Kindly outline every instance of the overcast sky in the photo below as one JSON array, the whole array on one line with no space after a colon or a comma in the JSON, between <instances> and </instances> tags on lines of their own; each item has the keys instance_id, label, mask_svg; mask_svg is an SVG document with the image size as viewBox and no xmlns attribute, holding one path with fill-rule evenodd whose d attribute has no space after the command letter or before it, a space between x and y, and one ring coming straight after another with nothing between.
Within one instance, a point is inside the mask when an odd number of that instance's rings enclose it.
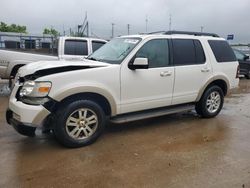
<instances>
[{"instance_id":1,"label":"overcast sky","mask_svg":"<svg viewBox=\"0 0 250 188\"><path fill-rule=\"evenodd\" d=\"M82 23L87 10L90 27L90 31L97 36L107 38L111 37L111 23L115 24L114 28L115 36L127 34L127 24L130 24L130 33L134 34L146 31L146 14L148 17L148 31L169 30L169 15L172 14L172 29L179 30L200 31L202 25L204 32L214 32L224 37L228 34L235 34L235 42L245 42L250 43L250 0L121 0L32 0L1 0L0 9L0 20L9 24L12 23L26 25L29 33L36 34L41 34L44 27L54 27L62 33L64 28L68 35L70 27L76 30L76 25Z\"/></svg>"}]
</instances>

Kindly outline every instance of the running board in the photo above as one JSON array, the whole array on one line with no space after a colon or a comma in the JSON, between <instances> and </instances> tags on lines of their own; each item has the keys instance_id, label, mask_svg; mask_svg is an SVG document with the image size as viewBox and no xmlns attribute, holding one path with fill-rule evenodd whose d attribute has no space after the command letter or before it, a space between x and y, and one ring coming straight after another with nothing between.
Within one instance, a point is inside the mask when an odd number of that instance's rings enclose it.
<instances>
[{"instance_id":1,"label":"running board","mask_svg":"<svg viewBox=\"0 0 250 188\"><path fill-rule=\"evenodd\" d=\"M181 112L193 110L194 108L194 104L187 104L185 105L179 105L170 107L160 108L143 111L131 113L119 115L114 117L110 119L111 122L116 123L123 123L140 120L150 118L167 115Z\"/></svg>"}]
</instances>

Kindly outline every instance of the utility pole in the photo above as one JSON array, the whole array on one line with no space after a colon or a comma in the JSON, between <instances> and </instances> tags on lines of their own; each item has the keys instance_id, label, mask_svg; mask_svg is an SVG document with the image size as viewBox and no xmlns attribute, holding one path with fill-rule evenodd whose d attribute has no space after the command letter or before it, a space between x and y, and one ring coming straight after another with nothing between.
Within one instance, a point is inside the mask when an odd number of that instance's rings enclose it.
<instances>
[{"instance_id":1,"label":"utility pole","mask_svg":"<svg viewBox=\"0 0 250 188\"><path fill-rule=\"evenodd\" d=\"M112 28L112 33L111 38L114 38L114 25L116 24L112 23L111 22Z\"/></svg>"},{"instance_id":2,"label":"utility pole","mask_svg":"<svg viewBox=\"0 0 250 188\"><path fill-rule=\"evenodd\" d=\"M204 26L201 26L201 34L203 32Z\"/></svg>"},{"instance_id":3,"label":"utility pole","mask_svg":"<svg viewBox=\"0 0 250 188\"><path fill-rule=\"evenodd\" d=\"M78 37L80 37L80 28L82 28L82 25L78 25Z\"/></svg>"},{"instance_id":4,"label":"utility pole","mask_svg":"<svg viewBox=\"0 0 250 188\"><path fill-rule=\"evenodd\" d=\"M128 35L130 35L130 24L127 24L127 27Z\"/></svg>"},{"instance_id":5,"label":"utility pole","mask_svg":"<svg viewBox=\"0 0 250 188\"><path fill-rule=\"evenodd\" d=\"M146 21L145 19L146 25L146 34L148 30L148 16L146 14Z\"/></svg>"},{"instance_id":6,"label":"utility pole","mask_svg":"<svg viewBox=\"0 0 250 188\"><path fill-rule=\"evenodd\" d=\"M169 18L169 31L171 31L172 23L172 15L170 13Z\"/></svg>"}]
</instances>

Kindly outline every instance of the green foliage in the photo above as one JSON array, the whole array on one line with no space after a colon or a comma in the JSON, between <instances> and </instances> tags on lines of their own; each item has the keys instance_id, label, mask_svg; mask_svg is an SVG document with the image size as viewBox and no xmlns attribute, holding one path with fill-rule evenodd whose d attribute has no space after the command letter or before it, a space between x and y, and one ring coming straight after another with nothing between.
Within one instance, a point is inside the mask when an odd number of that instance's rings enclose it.
<instances>
[{"instance_id":1,"label":"green foliage","mask_svg":"<svg viewBox=\"0 0 250 188\"><path fill-rule=\"evenodd\" d=\"M52 28L48 29L49 28L45 28L43 32L43 34L48 34L52 35L56 37L60 35L60 33L56 30Z\"/></svg>"},{"instance_id":2,"label":"green foliage","mask_svg":"<svg viewBox=\"0 0 250 188\"><path fill-rule=\"evenodd\" d=\"M10 32L23 33L27 33L26 28L26 26L24 26L13 24L9 25L3 22L0 22L0 32Z\"/></svg>"}]
</instances>

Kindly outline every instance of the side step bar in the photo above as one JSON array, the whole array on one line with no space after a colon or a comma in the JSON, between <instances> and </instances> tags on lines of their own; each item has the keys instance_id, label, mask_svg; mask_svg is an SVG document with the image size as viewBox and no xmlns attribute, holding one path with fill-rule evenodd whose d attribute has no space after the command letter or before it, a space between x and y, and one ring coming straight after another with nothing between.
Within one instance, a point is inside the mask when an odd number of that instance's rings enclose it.
<instances>
[{"instance_id":1,"label":"side step bar","mask_svg":"<svg viewBox=\"0 0 250 188\"><path fill-rule=\"evenodd\" d=\"M154 117L177 113L187 111L193 110L194 108L194 104L186 104L184 105L180 105L167 107L154 109L143 111L131 113L119 115L112 118L111 119L110 121L114 123L123 123L140 120Z\"/></svg>"}]
</instances>

